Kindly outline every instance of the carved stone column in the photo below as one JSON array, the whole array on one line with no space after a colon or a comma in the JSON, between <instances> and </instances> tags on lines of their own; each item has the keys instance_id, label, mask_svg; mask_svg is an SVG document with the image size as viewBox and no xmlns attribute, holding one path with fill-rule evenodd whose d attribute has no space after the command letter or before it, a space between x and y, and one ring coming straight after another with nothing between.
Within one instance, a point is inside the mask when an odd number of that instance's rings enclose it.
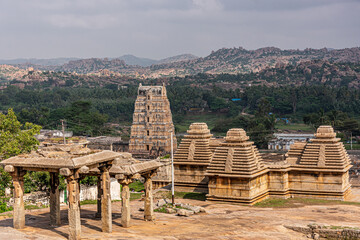
<instances>
[{"instance_id":1,"label":"carved stone column","mask_svg":"<svg viewBox=\"0 0 360 240\"><path fill-rule=\"evenodd\" d=\"M101 184L102 188L101 203L101 211L102 227L102 231L107 233L111 233L112 231L112 218L111 201L110 184L111 180L110 179L109 170L110 166L105 166L100 168L101 174Z\"/></svg>"},{"instance_id":2,"label":"carved stone column","mask_svg":"<svg viewBox=\"0 0 360 240\"><path fill-rule=\"evenodd\" d=\"M71 174L68 178L67 177L69 197L68 195L69 201L68 217L69 223L69 239L72 240L76 240L81 239L81 226L80 211L79 204L80 206L79 186L78 179L77 179L72 175Z\"/></svg>"},{"instance_id":3,"label":"carved stone column","mask_svg":"<svg viewBox=\"0 0 360 240\"><path fill-rule=\"evenodd\" d=\"M145 186L145 191L144 210L144 219L147 221L151 221L155 220L154 214L153 211L153 199L152 182L151 178L154 174L154 172L149 172L151 173L144 174L143 176L145 179L144 188Z\"/></svg>"},{"instance_id":4,"label":"carved stone column","mask_svg":"<svg viewBox=\"0 0 360 240\"><path fill-rule=\"evenodd\" d=\"M122 186L121 199L122 197L122 209L121 222L122 226L126 228L130 226L131 213L130 206L130 196L129 185L132 181L132 180L128 178L124 178L124 179L119 180L119 182Z\"/></svg>"},{"instance_id":5,"label":"carved stone column","mask_svg":"<svg viewBox=\"0 0 360 240\"><path fill-rule=\"evenodd\" d=\"M101 180L101 176L98 176L97 179L98 179L97 182L97 213L95 215L96 218L101 218L101 205L102 191Z\"/></svg>"},{"instance_id":6,"label":"carved stone column","mask_svg":"<svg viewBox=\"0 0 360 240\"><path fill-rule=\"evenodd\" d=\"M53 226L58 226L61 224L60 209L60 203L59 184L59 177L58 173L50 173L50 187L51 185L50 194L50 224Z\"/></svg>"},{"instance_id":7,"label":"carved stone column","mask_svg":"<svg viewBox=\"0 0 360 240\"><path fill-rule=\"evenodd\" d=\"M13 224L15 229L23 229L25 226L25 211L23 198L24 192L24 180L23 176L25 175L25 172L21 171L21 169L17 168L15 168L14 172L11 174L13 179L14 191L14 195L13 216Z\"/></svg>"}]
</instances>

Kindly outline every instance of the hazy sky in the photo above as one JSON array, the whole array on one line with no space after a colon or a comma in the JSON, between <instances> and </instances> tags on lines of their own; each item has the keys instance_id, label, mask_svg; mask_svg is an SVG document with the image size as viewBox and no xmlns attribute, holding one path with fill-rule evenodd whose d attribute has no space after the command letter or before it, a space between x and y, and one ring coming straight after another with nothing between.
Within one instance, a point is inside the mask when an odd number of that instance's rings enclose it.
<instances>
[{"instance_id":1,"label":"hazy sky","mask_svg":"<svg viewBox=\"0 0 360 240\"><path fill-rule=\"evenodd\" d=\"M115 57L127 54L158 59L184 53L192 53L199 56L206 56L212 51L224 47L242 47L252 49L268 46L273 46L285 49L302 49L307 47L318 48L326 47L339 48L360 46L360 0L199 0L0 0L0 59L21 58L86 57Z\"/></svg>"}]
</instances>

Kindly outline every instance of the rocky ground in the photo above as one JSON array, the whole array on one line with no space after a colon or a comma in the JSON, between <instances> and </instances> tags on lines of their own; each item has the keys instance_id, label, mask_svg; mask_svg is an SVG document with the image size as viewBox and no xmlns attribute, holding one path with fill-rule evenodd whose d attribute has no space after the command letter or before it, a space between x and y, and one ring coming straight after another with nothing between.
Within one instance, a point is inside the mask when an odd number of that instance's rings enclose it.
<instances>
[{"instance_id":1,"label":"rocky ground","mask_svg":"<svg viewBox=\"0 0 360 240\"><path fill-rule=\"evenodd\" d=\"M158 239L168 240L177 239L307 239L306 235L286 228L285 225L304 226L313 223L321 225L360 228L360 205L310 205L287 208L265 208L219 203L213 203L195 200L179 199L178 202L204 207L207 213L200 213L186 217L180 217L173 214L155 212L156 222L144 222L142 212L138 210L144 205L140 200L131 201L132 213L132 226L126 229L121 227L120 223L121 209L121 202L113 202L113 234L105 234L101 232L101 221L93 217L96 210L96 205L83 205L81 213L82 221L82 239L143 239L147 240ZM68 227L66 205L61 211L63 225L57 228L49 226L49 209L28 210L26 214L26 228L20 231L13 229L11 216L0 216L0 239L66 239ZM360 188L353 189L354 197L352 201L360 201Z\"/></svg>"}]
</instances>

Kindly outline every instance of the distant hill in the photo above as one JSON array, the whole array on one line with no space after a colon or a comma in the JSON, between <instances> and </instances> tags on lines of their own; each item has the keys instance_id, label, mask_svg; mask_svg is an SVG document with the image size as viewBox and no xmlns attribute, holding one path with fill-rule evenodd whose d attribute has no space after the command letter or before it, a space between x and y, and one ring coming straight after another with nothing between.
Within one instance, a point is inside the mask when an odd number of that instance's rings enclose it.
<instances>
[{"instance_id":1,"label":"distant hill","mask_svg":"<svg viewBox=\"0 0 360 240\"><path fill-rule=\"evenodd\" d=\"M100 58L91 58L89 59L85 59L70 61L66 64L56 67L52 70L58 71L69 72L74 72L83 74L86 73L98 72L98 71L106 69L112 71L120 71L120 70L128 68L128 66L125 62L124 60L116 59L111 59L111 60L107 58L102 59Z\"/></svg>"},{"instance_id":2,"label":"distant hill","mask_svg":"<svg viewBox=\"0 0 360 240\"><path fill-rule=\"evenodd\" d=\"M333 62L321 60L312 60L296 63L298 64L278 64L274 67L269 67L257 72L238 74L204 74L188 75L182 78L178 77L169 78L168 81L172 83L179 81L190 83L194 86L201 88L210 89L215 85L224 89L244 89L250 86L264 86L273 87L288 86L319 85L337 87L346 87L352 89L360 89L360 62L350 63L352 62ZM59 72L32 70L26 70L7 65L0 65L0 85L9 83L13 85L23 86L38 83L43 83L43 86L104 86L108 84L122 85L139 83L139 79L133 77L123 72L133 73L136 71L130 66L126 65L123 61L118 59L112 60L102 60L92 59L90 60L80 60L70 63L69 68L63 67L69 72ZM85 74L73 73L77 68L89 71L99 68L103 68L103 70ZM112 69L122 69L122 73L105 69L105 67ZM161 78L158 82L160 84L165 79ZM138 72L138 78L143 73ZM147 80L142 81L147 82Z\"/></svg>"},{"instance_id":3,"label":"distant hill","mask_svg":"<svg viewBox=\"0 0 360 240\"><path fill-rule=\"evenodd\" d=\"M232 74L243 73L258 72L269 67L274 67L278 64L296 64L300 62L314 60L325 60L333 62L360 62L360 47L332 50L326 48L320 49L290 50L282 50L278 48L272 47L261 48L256 50L248 50L241 48L223 48L213 52L208 56L191 60L165 64L152 65L150 68L152 74L158 73L159 76L170 72L172 76L181 75L179 76L201 73L219 74L224 73L228 73Z\"/></svg>"},{"instance_id":4,"label":"distant hill","mask_svg":"<svg viewBox=\"0 0 360 240\"><path fill-rule=\"evenodd\" d=\"M90 73L97 73L101 71L107 70L131 77L138 78L149 78L170 77L192 75L201 73L210 74L234 74L257 73L265 69L272 68L284 65L296 65L300 63L315 60L327 61L331 63L343 63L348 62L353 63L360 62L360 47L341 49L329 49L325 48L319 49L314 49L308 48L304 50L283 50L273 47L267 47L254 50L247 50L240 47L238 48L223 48L212 52L208 56L199 58L190 54L184 54L160 60L154 60L145 58L141 58L131 55L125 55L120 58L111 59L107 58L97 58L72 60L62 65L46 66L26 64L14 65L20 68L25 68L32 67L36 70L42 70L74 72L83 74Z\"/></svg>"},{"instance_id":5,"label":"distant hill","mask_svg":"<svg viewBox=\"0 0 360 240\"><path fill-rule=\"evenodd\" d=\"M190 60L197 59L198 57L192 54L180 54L182 55L178 55L171 57L162 59L156 62L158 63L155 64L161 64L172 63L181 61L185 61Z\"/></svg>"},{"instance_id":6,"label":"distant hill","mask_svg":"<svg viewBox=\"0 0 360 240\"><path fill-rule=\"evenodd\" d=\"M16 65L21 64L35 65L50 66L57 66L65 64L73 60L77 60L80 58L56 58L48 59L24 58L18 58L20 59L0 60L0 64Z\"/></svg>"},{"instance_id":7,"label":"distant hill","mask_svg":"<svg viewBox=\"0 0 360 240\"><path fill-rule=\"evenodd\" d=\"M120 57L119 58L119 59L124 60L127 65L135 65L143 67L148 67L155 64L163 64L190 60L198 58L198 57L192 54L180 54L182 55L178 55L166 58L159 60L151 59L147 58L143 58L137 57L133 55L124 55Z\"/></svg>"},{"instance_id":8,"label":"distant hill","mask_svg":"<svg viewBox=\"0 0 360 240\"><path fill-rule=\"evenodd\" d=\"M159 61L152 59L146 58L142 58L134 56L135 55L131 55L127 54L129 55L124 55L118 58L119 59L123 60L128 65L135 65L145 67L150 66L157 63Z\"/></svg>"}]
</instances>

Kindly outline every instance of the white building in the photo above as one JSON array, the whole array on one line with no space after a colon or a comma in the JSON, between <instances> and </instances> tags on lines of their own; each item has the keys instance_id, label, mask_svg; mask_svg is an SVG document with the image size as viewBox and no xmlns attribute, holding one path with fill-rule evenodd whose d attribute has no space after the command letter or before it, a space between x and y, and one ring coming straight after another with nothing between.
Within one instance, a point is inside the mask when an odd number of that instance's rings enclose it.
<instances>
[{"instance_id":1,"label":"white building","mask_svg":"<svg viewBox=\"0 0 360 240\"><path fill-rule=\"evenodd\" d=\"M38 135L35 135L35 136L39 141L51 138L56 138L63 137L63 132L59 130L52 130L42 129ZM69 138L73 136L73 132L71 131L65 131L64 133L66 138Z\"/></svg>"},{"instance_id":2,"label":"white building","mask_svg":"<svg viewBox=\"0 0 360 240\"><path fill-rule=\"evenodd\" d=\"M270 140L268 144L268 149L271 150L289 150L291 145L295 143L295 142L308 141L313 138L314 138L314 134L303 134L291 133L287 134L283 133L275 133L274 135L274 139Z\"/></svg>"}]
</instances>

